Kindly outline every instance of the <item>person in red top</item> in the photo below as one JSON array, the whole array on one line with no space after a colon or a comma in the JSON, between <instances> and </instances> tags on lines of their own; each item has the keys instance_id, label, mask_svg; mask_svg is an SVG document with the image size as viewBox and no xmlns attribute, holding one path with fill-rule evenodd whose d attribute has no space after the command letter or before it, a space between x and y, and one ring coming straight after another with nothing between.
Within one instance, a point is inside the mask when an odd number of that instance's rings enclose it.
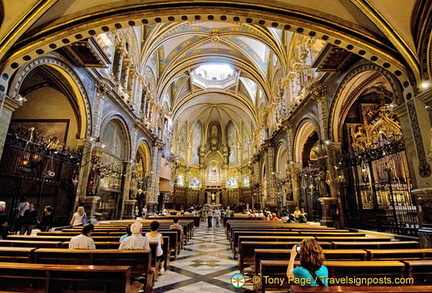
<instances>
[{"instance_id":1,"label":"person in red top","mask_svg":"<svg viewBox=\"0 0 432 293\"><path fill-rule=\"evenodd\" d=\"M279 221L279 218L277 218L275 213L272 213L272 215L270 219L270 221Z\"/></svg>"}]
</instances>

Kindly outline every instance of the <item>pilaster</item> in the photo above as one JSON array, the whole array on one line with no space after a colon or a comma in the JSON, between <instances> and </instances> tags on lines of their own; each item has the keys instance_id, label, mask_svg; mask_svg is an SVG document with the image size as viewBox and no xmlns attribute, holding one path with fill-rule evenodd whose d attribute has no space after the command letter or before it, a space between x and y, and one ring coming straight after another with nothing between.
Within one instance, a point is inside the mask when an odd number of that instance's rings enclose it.
<instances>
[{"instance_id":1,"label":"pilaster","mask_svg":"<svg viewBox=\"0 0 432 293\"><path fill-rule=\"evenodd\" d=\"M150 174L150 183L148 188L147 197L147 204L149 208L149 213L151 208L153 211L157 205L158 201L159 191L159 185L160 171L162 152L164 145L160 140L156 140L153 146L152 153L152 169L151 169L153 173Z\"/></svg>"},{"instance_id":2,"label":"pilaster","mask_svg":"<svg viewBox=\"0 0 432 293\"><path fill-rule=\"evenodd\" d=\"M2 93L0 93L0 102L4 99L4 103L0 113L0 158L1 158L6 139L12 116L14 111L22 105L23 100L20 96L14 99L8 97Z\"/></svg>"}]
</instances>

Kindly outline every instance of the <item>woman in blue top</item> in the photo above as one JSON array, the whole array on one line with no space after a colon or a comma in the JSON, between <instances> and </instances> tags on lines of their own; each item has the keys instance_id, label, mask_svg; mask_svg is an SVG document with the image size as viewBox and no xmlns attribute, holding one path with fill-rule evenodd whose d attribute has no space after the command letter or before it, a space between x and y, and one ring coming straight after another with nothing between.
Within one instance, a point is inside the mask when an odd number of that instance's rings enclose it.
<instances>
[{"instance_id":1,"label":"woman in blue top","mask_svg":"<svg viewBox=\"0 0 432 293\"><path fill-rule=\"evenodd\" d=\"M119 242L121 242L126 238L132 235L131 226L133 224L128 224L126 228L126 234L120 237Z\"/></svg>"},{"instance_id":2,"label":"woman in blue top","mask_svg":"<svg viewBox=\"0 0 432 293\"><path fill-rule=\"evenodd\" d=\"M296 245L292 248L290 258L289 264L287 268L287 274L288 280L295 284L310 286L328 286L328 272L327 267L323 265L324 255L321 247L315 239L303 239L299 247ZM301 266L294 268L294 263L297 253L301 254L299 258Z\"/></svg>"}]
</instances>

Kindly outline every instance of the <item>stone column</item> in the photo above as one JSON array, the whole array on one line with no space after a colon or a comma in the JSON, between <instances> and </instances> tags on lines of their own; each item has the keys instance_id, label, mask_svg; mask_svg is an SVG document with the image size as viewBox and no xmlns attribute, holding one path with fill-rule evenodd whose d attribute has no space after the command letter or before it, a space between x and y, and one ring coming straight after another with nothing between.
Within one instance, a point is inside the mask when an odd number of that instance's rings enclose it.
<instances>
[{"instance_id":1,"label":"stone column","mask_svg":"<svg viewBox=\"0 0 432 293\"><path fill-rule=\"evenodd\" d=\"M125 49L121 47L121 48L117 49L119 50L118 55L119 55L118 64L117 70L114 74L116 80L119 85L120 85L121 81L121 77L123 68L123 65L124 59L126 55Z\"/></svg>"},{"instance_id":2,"label":"stone column","mask_svg":"<svg viewBox=\"0 0 432 293\"><path fill-rule=\"evenodd\" d=\"M332 227L334 226L334 222L333 213L335 207L338 203L338 199L334 197L321 197L317 199L320 201L322 208L322 212L323 214L322 219L320 222L321 226L325 226Z\"/></svg>"},{"instance_id":3,"label":"stone column","mask_svg":"<svg viewBox=\"0 0 432 293\"><path fill-rule=\"evenodd\" d=\"M265 161L267 173L266 172L267 178L267 200L269 205L272 206L276 206L277 204L277 192L278 192L276 184L276 178L274 170L274 164L275 160L274 158L275 154L274 145L271 141L272 140L266 140L265 142L266 148L266 152Z\"/></svg>"},{"instance_id":4,"label":"stone column","mask_svg":"<svg viewBox=\"0 0 432 293\"><path fill-rule=\"evenodd\" d=\"M84 205L85 211L88 217L88 219L89 223L96 224L98 220L96 219L95 212L97 204L100 199L100 197L98 196L85 196L87 197L83 197L81 201Z\"/></svg>"},{"instance_id":5,"label":"stone column","mask_svg":"<svg viewBox=\"0 0 432 293\"><path fill-rule=\"evenodd\" d=\"M296 205L297 207L301 198L301 179L300 181L301 164L299 163L293 163L289 165L291 165L291 180L292 184L293 200L289 206L291 213L294 209Z\"/></svg>"},{"instance_id":6,"label":"stone column","mask_svg":"<svg viewBox=\"0 0 432 293\"><path fill-rule=\"evenodd\" d=\"M344 215L342 211L342 207L341 203L342 199L341 196L341 192L344 188L344 180L342 167L340 162L341 160L341 142L333 142L327 145L327 168L330 179L329 185L330 187L330 197L338 199L337 203L337 207L339 210L339 217L335 225L339 226L340 225L344 226Z\"/></svg>"},{"instance_id":7,"label":"stone column","mask_svg":"<svg viewBox=\"0 0 432 293\"><path fill-rule=\"evenodd\" d=\"M162 152L164 144L158 139L154 143L152 150L152 173L150 174L148 190L147 191L147 208L149 213L153 213L156 212L158 202L159 190L160 171Z\"/></svg>"},{"instance_id":8,"label":"stone column","mask_svg":"<svg viewBox=\"0 0 432 293\"><path fill-rule=\"evenodd\" d=\"M421 248L432 248L432 188L424 188L416 189L411 191L415 198L416 205L419 222L420 229L418 231L419 239Z\"/></svg>"},{"instance_id":9,"label":"stone column","mask_svg":"<svg viewBox=\"0 0 432 293\"><path fill-rule=\"evenodd\" d=\"M136 204L136 202L138 201L129 199L124 201L124 210L123 214L122 219L134 219L135 217L135 212L134 208Z\"/></svg>"},{"instance_id":10,"label":"stone column","mask_svg":"<svg viewBox=\"0 0 432 293\"><path fill-rule=\"evenodd\" d=\"M310 86L309 90L313 99L316 99L318 107L318 113L320 128L320 133L319 137L320 137L322 141L324 141L328 139L327 135L328 131L328 124L327 122L329 113L326 98L326 88L322 83L318 82Z\"/></svg>"},{"instance_id":11,"label":"stone column","mask_svg":"<svg viewBox=\"0 0 432 293\"><path fill-rule=\"evenodd\" d=\"M132 66L129 58L126 58L125 57L123 65L124 64L122 72L122 82L121 86L123 87L123 92L126 94L128 94L129 82L129 75L131 67Z\"/></svg>"},{"instance_id":12,"label":"stone column","mask_svg":"<svg viewBox=\"0 0 432 293\"><path fill-rule=\"evenodd\" d=\"M0 149L0 158L1 158L5 142L11 119L12 116L14 111L21 106L22 106L22 101L19 97L15 99L10 98L5 95L1 93L0 94ZM1 101L4 100L3 105L2 109L1 107Z\"/></svg>"},{"instance_id":13,"label":"stone column","mask_svg":"<svg viewBox=\"0 0 432 293\"><path fill-rule=\"evenodd\" d=\"M100 129L102 122L104 105L106 96L110 93L111 89L107 84L103 83L98 83L97 85L97 89L95 102L93 108L93 126L92 124L93 132L93 136L96 137L100 137Z\"/></svg>"}]
</instances>

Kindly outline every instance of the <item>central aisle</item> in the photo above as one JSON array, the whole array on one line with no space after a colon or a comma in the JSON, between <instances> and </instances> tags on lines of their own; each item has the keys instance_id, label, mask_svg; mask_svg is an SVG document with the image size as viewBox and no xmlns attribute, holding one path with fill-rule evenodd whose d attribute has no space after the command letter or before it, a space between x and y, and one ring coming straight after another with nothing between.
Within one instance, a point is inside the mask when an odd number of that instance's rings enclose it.
<instances>
[{"instance_id":1,"label":"central aisle","mask_svg":"<svg viewBox=\"0 0 432 293\"><path fill-rule=\"evenodd\" d=\"M159 277L154 287L154 293L165 292L175 293L188 292L198 292L202 293L209 292L252 292L252 290L243 288L239 289L235 289L230 282L232 275L239 272L237 268L237 261L233 259L233 254L226 236L224 226L209 228L207 226L207 222L201 222L200 227L195 230L194 236L188 243L180 253L176 261L171 261L169 270ZM252 288L251 284L246 284L246 287Z\"/></svg>"}]
</instances>

